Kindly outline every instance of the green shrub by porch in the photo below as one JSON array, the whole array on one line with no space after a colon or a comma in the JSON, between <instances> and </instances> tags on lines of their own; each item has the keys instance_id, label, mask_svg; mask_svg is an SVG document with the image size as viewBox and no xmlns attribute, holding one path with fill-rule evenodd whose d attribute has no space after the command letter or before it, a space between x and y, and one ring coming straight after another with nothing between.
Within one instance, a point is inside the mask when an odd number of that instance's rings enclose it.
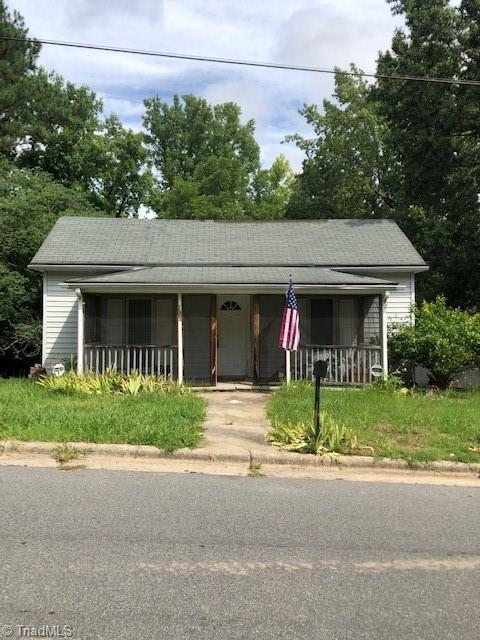
<instances>
[{"instance_id":1,"label":"green shrub by porch","mask_svg":"<svg viewBox=\"0 0 480 640\"><path fill-rule=\"evenodd\" d=\"M435 302L425 302L414 308L415 322L414 326L408 325L394 326L389 337L389 348L392 366L398 366L405 361L426 367L431 373L433 378L432 382L442 388L446 388L454 376L463 367L471 365L480 366L480 314L471 314L465 311L448 307L444 298L439 296Z\"/></svg>"}]
</instances>

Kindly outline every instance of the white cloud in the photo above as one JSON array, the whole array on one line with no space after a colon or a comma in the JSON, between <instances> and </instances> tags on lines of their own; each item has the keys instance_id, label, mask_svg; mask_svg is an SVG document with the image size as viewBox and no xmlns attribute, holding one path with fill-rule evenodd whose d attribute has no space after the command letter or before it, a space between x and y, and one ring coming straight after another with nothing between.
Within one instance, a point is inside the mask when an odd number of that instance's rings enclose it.
<instances>
[{"instance_id":1,"label":"white cloud","mask_svg":"<svg viewBox=\"0 0 480 640\"><path fill-rule=\"evenodd\" d=\"M74 2L46 0L11 0L11 4L23 14L32 35L44 38L251 60L272 61L330 68L336 65L346 68L353 61L365 70L374 70L378 50L388 48L397 19L392 18L386 0L278 0L274 3L251 0L136 0L78 0ZM262 151L262 162L269 165L278 153L284 153L296 169L300 168L302 155L294 146L280 144L286 134L298 131L305 132L306 125L298 115L298 109L305 102L318 102L332 94L333 76L275 70L238 67L102 52L43 46L40 61L46 68L56 71L72 82L87 84L103 98L106 112L113 111L130 126L139 130L143 108L143 98L158 93L166 100L176 93L194 93L214 102L233 100L241 104L244 119L255 118L257 135Z\"/></svg>"},{"instance_id":2,"label":"white cloud","mask_svg":"<svg viewBox=\"0 0 480 640\"><path fill-rule=\"evenodd\" d=\"M122 119L130 120L131 119L137 119L141 117L144 111L143 105L139 102L119 97L112 96L103 92L99 91L97 95L102 99L105 112L113 112Z\"/></svg>"}]
</instances>

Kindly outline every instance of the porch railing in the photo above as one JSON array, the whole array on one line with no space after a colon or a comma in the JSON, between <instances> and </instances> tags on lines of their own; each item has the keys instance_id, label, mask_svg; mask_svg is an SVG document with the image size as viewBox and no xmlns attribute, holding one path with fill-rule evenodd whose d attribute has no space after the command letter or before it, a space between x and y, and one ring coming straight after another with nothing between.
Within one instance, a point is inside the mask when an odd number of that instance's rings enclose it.
<instances>
[{"instance_id":1,"label":"porch railing","mask_svg":"<svg viewBox=\"0 0 480 640\"><path fill-rule=\"evenodd\" d=\"M298 351L292 353L292 380L313 380L313 363L319 359L327 361L327 377L325 381L330 384L347 385L370 384L374 379L372 372L373 365L382 365L382 356L381 347L377 345L353 346L331 346L303 345Z\"/></svg>"},{"instance_id":2,"label":"porch railing","mask_svg":"<svg viewBox=\"0 0 480 640\"><path fill-rule=\"evenodd\" d=\"M84 345L84 370L102 374L110 368L127 375L134 371L152 375L162 375L166 377L174 377L177 366L177 346L158 346L148 345L144 346L128 345L117 346L113 345Z\"/></svg>"}]
</instances>

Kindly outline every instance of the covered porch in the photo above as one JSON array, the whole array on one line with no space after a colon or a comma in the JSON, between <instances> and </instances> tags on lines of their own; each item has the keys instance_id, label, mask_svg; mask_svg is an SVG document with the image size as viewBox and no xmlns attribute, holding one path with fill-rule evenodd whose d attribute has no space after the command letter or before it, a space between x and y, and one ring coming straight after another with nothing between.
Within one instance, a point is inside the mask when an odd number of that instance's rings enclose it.
<instances>
[{"instance_id":1,"label":"covered porch","mask_svg":"<svg viewBox=\"0 0 480 640\"><path fill-rule=\"evenodd\" d=\"M379 365L387 370L386 321L385 307L387 292L385 287L380 290L343 291L337 290L316 292L297 287L297 296L300 314L301 344L298 352L286 353L277 346L285 296L280 291L252 290L248 292L238 287L205 292L183 290L172 292L157 287L107 290L86 284L76 287L78 319L77 370L102 373L111 368L127 374L133 371L169 377L196 385L216 385L221 382L248 382L255 385L272 384L293 380L312 380L314 360L323 359L328 363L326 383L334 385L363 385L373 381L372 367Z\"/></svg>"}]
</instances>

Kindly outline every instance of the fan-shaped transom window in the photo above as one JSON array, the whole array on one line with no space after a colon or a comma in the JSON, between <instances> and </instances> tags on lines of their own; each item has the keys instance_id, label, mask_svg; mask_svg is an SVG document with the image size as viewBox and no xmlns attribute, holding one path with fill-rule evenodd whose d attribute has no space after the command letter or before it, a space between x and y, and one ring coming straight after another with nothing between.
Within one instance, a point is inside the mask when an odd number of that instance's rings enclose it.
<instances>
[{"instance_id":1,"label":"fan-shaped transom window","mask_svg":"<svg viewBox=\"0 0 480 640\"><path fill-rule=\"evenodd\" d=\"M232 300L227 300L222 304L221 309L223 311L235 311L242 310L240 306L236 301Z\"/></svg>"}]
</instances>

